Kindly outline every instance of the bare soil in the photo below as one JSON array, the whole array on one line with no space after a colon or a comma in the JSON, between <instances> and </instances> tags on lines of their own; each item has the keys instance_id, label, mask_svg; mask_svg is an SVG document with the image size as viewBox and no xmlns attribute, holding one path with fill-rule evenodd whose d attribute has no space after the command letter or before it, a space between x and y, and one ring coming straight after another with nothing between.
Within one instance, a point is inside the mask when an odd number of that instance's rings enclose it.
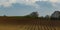
<instances>
[{"instance_id":1,"label":"bare soil","mask_svg":"<svg viewBox=\"0 0 60 30\"><path fill-rule=\"evenodd\" d=\"M56 30L60 30L60 21L58 20L48 20L35 18L22 18L10 17L0 17L0 30L26 30L24 29L29 30L29 29L32 30L43 30L41 29L46 30L50 30L51 29Z\"/></svg>"}]
</instances>

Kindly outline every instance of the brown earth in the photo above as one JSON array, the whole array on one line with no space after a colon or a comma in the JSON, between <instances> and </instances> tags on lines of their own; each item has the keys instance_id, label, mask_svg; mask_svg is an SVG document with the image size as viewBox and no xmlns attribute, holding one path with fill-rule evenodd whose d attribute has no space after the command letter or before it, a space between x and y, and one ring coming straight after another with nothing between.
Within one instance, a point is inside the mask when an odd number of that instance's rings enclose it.
<instances>
[{"instance_id":1,"label":"brown earth","mask_svg":"<svg viewBox=\"0 0 60 30\"><path fill-rule=\"evenodd\" d=\"M42 25L55 26L60 26L60 21L58 20L48 20L35 18L22 18L10 17L0 17L0 24L31 24Z\"/></svg>"},{"instance_id":2,"label":"brown earth","mask_svg":"<svg viewBox=\"0 0 60 30\"><path fill-rule=\"evenodd\" d=\"M36 18L23 18L11 17L0 17L0 30L60 30L60 21L58 20L48 20Z\"/></svg>"}]
</instances>

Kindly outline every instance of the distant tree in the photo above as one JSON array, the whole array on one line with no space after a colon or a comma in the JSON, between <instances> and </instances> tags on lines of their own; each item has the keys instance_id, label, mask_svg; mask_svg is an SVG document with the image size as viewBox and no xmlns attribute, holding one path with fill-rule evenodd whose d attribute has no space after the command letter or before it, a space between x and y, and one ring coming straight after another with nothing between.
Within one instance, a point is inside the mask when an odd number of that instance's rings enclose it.
<instances>
[{"instance_id":1,"label":"distant tree","mask_svg":"<svg viewBox=\"0 0 60 30\"><path fill-rule=\"evenodd\" d=\"M3 16L6 17L6 15Z\"/></svg>"},{"instance_id":2,"label":"distant tree","mask_svg":"<svg viewBox=\"0 0 60 30\"><path fill-rule=\"evenodd\" d=\"M58 19L60 20L60 15Z\"/></svg>"},{"instance_id":3,"label":"distant tree","mask_svg":"<svg viewBox=\"0 0 60 30\"><path fill-rule=\"evenodd\" d=\"M45 18L42 16L38 18L43 19Z\"/></svg>"},{"instance_id":4,"label":"distant tree","mask_svg":"<svg viewBox=\"0 0 60 30\"><path fill-rule=\"evenodd\" d=\"M28 15L26 15L26 17L37 18L38 16L38 12L33 12Z\"/></svg>"},{"instance_id":5,"label":"distant tree","mask_svg":"<svg viewBox=\"0 0 60 30\"><path fill-rule=\"evenodd\" d=\"M33 17L38 17L38 12L33 12L29 15Z\"/></svg>"},{"instance_id":6,"label":"distant tree","mask_svg":"<svg viewBox=\"0 0 60 30\"><path fill-rule=\"evenodd\" d=\"M32 18L28 15L24 16L24 17L28 18Z\"/></svg>"},{"instance_id":7,"label":"distant tree","mask_svg":"<svg viewBox=\"0 0 60 30\"><path fill-rule=\"evenodd\" d=\"M46 14L45 19L50 19L50 17L51 16L47 15Z\"/></svg>"}]
</instances>

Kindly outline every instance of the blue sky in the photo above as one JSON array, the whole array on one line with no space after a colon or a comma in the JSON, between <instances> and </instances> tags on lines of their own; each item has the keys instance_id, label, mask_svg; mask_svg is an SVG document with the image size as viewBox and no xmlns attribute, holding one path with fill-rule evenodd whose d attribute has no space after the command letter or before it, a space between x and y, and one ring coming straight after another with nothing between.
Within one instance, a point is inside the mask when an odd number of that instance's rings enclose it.
<instances>
[{"instance_id":1,"label":"blue sky","mask_svg":"<svg viewBox=\"0 0 60 30\"><path fill-rule=\"evenodd\" d=\"M39 14L39 16L51 15L54 11L60 11L60 0L0 0L0 16L3 16L4 14L8 16L22 16L30 14L32 12L33 12L37 11Z\"/></svg>"}]
</instances>

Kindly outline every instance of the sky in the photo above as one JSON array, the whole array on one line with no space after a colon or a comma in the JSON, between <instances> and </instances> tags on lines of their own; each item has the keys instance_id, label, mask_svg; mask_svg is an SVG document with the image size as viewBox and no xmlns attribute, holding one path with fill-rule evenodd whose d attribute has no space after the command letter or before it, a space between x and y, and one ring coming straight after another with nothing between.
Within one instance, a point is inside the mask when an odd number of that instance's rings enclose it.
<instances>
[{"instance_id":1,"label":"sky","mask_svg":"<svg viewBox=\"0 0 60 30\"><path fill-rule=\"evenodd\" d=\"M50 15L55 11L60 11L60 0L0 0L0 16L6 15L9 16L22 16L30 14L32 12L36 12L36 10L39 14L39 16L43 16Z\"/></svg>"}]
</instances>

